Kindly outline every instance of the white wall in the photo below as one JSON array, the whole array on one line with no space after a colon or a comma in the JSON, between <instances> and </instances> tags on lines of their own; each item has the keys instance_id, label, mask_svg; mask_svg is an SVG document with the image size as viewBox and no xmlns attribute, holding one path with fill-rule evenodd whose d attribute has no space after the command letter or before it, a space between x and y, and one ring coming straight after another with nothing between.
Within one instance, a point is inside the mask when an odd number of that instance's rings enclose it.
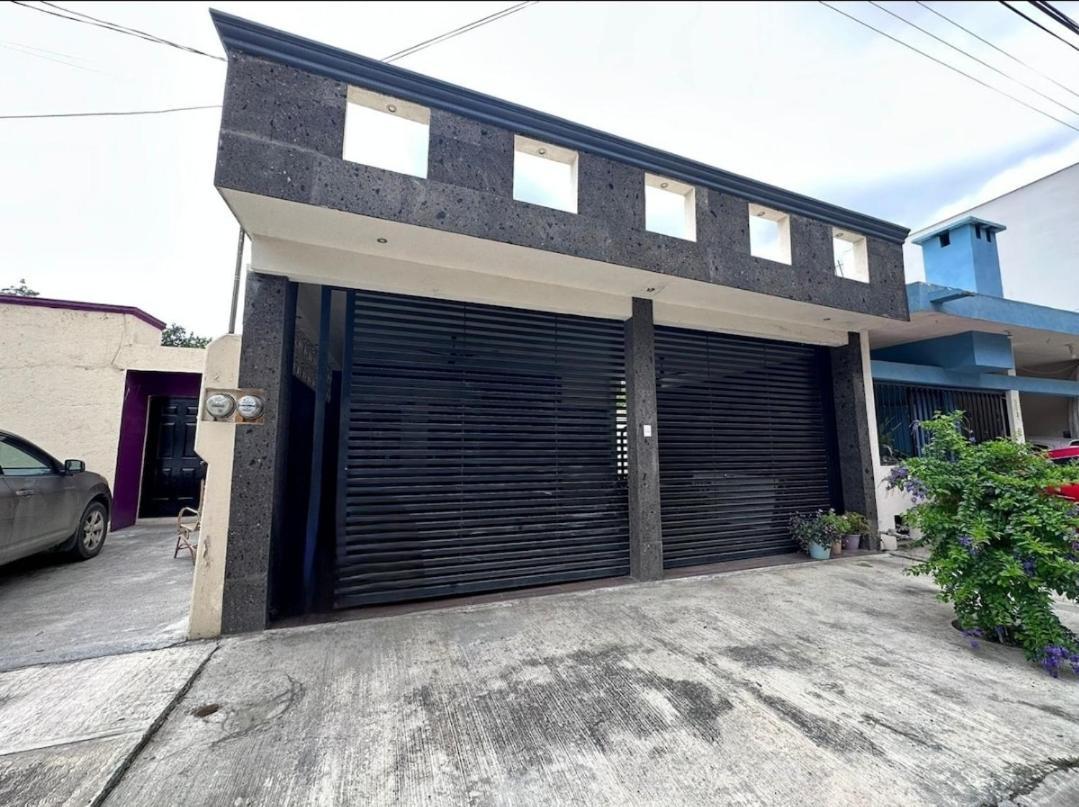
<instances>
[{"instance_id":1,"label":"white wall","mask_svg":"<svg viewBox=\"0 0 1079 807\"><path fill-rule=\"evenodd\" d=\"M1079 310L1079 168L1077 164L944 221L949 221L971 215L1005 225L1007 229L997 236L1004 296L1011 299L1068 310ZM925 279L921 248L908 241L904 246L907 283Z\"/></svg>"},{"instance_id":2,"label":"white wall","mask_svg":"<svg viewBox=\"0 0 1079 807\"><path fill-rule=\"evenodd\" d=\"M0 429L13 432L37 444L60 460L76 458L85 460L88 469L103 474L113 485L127 368L201 373L204 350L160 347L160 330L141 319L129 314L6 304L0 301Z\"/></svg>"}]
</instances>

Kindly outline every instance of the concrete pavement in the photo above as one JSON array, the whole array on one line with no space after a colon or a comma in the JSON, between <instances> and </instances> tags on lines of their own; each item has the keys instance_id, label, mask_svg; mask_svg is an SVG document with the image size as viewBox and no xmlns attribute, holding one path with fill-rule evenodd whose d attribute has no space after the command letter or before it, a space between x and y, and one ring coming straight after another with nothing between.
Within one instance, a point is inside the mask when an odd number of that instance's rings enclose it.
<instances>
[{"instance_id":1,"label":"concrete pavement","mask_svg":"<svg viewBox=\"0 0 1079 807\"><path fill-rule=\"evenodd\" d=\"M0 672L0 805L15 807L64 807L99 803L214 649L214 644L205 642L148 652L132 653Z\"/></svg>"},{"instance_id":2,"label":"concrete pavement","mask_svg":"<svg viewBox=\"0 0 1079 807\"><path fill-rule=\"evenodd\" d=\"M567 804L898 805L1079 804L1079 681L1050 679L1013 649L987 645L974 652L950 625L951 610L935 600L929 582L902 576L905 560L881 556L695 578L286 630L225 640L111 792L107 805L447 804L504 805ZM1068 623L1079 630L1079 610L1061 608Z\"/></svg>"},{"instance_id":3,"label":"concrete pavement","mask_svg":"<svg viewBox=\"0 0 1079 807\"><path fill-rule=\"evenodd\" d=\"M93 657L168 646L185 640L193 566L188 553L172 559L175 537L173 519L141 524L110 534L100 555L85 562L71 562L59 555L40 554L0 568L0 671L35 664Z\"/></svg>"}]
</instances>

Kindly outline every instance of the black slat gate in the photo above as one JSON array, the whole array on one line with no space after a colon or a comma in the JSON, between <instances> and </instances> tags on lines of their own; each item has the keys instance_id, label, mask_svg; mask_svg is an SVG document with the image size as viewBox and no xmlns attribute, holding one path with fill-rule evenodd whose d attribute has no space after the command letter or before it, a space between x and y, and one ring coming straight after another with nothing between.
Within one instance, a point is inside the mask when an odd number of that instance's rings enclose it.
<instances>
[{"instance_id":1,"label":"black slat gate","mask_svg":"<svg viewBox=\"0 0 1079 807\"><path fill-rule=\"evenodd\" d=\"M343 406L342 453L334 595L336 607L460 594L628 574L628 507L619 429L624 428L624 330L621 322L379 293L351 292L344 364L351 370Z\"/></svg>"},{"instance_id":2,"label":"black slat gate","mask_svg":"<svg viewBox=\"0 0 1079 807\"><path fill-rule=\"evenodd\" d=\"M823 401L829 374L821 350L810 346L657 326L655 338L658 424L664 565L669 568L775 554L793 550L787 524L791 513L827 509L832 503L831 413Z\"/></svg>"}]
</instances>

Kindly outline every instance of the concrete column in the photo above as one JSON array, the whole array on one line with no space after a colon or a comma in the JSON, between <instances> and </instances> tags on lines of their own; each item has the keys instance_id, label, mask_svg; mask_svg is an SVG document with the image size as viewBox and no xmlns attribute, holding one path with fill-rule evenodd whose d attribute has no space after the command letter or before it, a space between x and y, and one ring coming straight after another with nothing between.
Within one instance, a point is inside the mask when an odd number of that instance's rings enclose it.
<instances>
[{"instance_id":1,"label":"concrete column","mask_svg":"<svg viewBox=\"0 0 1079 807\"><path fill-rule=\"evenodd\" d=\"M195 447L198 454L208 465L201 505L201 519L196 555L188 630L189 639L216 638L221 632L221 616L233 470L235 425L231 422L200 419L197 429ZM200 411L208 389L237 389L241 340L240 335L230 334L216 339L207 347L200 399Z\"/></svg>"},{"instance_id":2,"label":"concrete column","mask_svg":"<svg viewBox=\"0 0 1079 807\"><path fill-rule=\"evenodd\" d=\"M1025 433L1020 402L1020 394L1018 390L1008 390L1006 393L1006 401L1009 424L1009 430L1013 441L1021 443L1025 443ZM1007 374L1014 377L1016 373L1015 369L1010 369Z\"/></svg>"},{"instance_id":3,"label":"concrete column","mask_svg":"<svg viewBox=\"0 0 1079 807\"><path fill-rule=\"evenodd\" d=\"M626 323L626 355L627 423L629 459L629 507L631 575L638 580L653 580L662 578L663 569L656 394L656 377L654 347L653 303L650 299L633 298L632 316Z\"/></svg>"},{"instance_id":4,"label":"concrete column","mask_svg":"<svg viewBox=\"0 0 1079 807\"><path fill-rule=\"evenodd\" d=\"M295 286L286 278L249 272L246 287L238 387L262 389L265 393L265 410L262 425L236 425L232 484L221 618L222 634L264 629L267 621L271 545L280 531L284 505L289 392L293 358L295 311Z\"/></svg>"},{"instance_id":5,"label":"concrete column","mask_svg":"<svg viewBox=\"0 0 1079 807\"><path fill-rule=\"evenodd\" d=\"M833 389L840 486L845 510L863 513L870 523L869 549L879 549L880 543L874 472L875 443L877 438L875 426L875 413L871 413L872 393L867 391L866 379L868 352L863 350L863 334L850 332L847 346L830 348Z\"/></svg>"}]
</instances>

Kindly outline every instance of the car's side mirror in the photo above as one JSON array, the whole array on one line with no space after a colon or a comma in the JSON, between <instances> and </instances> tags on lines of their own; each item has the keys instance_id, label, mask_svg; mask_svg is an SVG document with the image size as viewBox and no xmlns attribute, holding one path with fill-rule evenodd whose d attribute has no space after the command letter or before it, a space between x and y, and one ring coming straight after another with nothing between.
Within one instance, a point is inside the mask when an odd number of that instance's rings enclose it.
<instances>
[{"instance_id":1,"label":"car's side mirror","mask_svg":"<svg viewBox=\"0 0 1079 807\"><path fill-rule=\"evenodd\" d=\"M85 471L85 461L74 459L69 459L64 462L64 471L68 474L80 473Z\"/></svg>"}]
</instances>

